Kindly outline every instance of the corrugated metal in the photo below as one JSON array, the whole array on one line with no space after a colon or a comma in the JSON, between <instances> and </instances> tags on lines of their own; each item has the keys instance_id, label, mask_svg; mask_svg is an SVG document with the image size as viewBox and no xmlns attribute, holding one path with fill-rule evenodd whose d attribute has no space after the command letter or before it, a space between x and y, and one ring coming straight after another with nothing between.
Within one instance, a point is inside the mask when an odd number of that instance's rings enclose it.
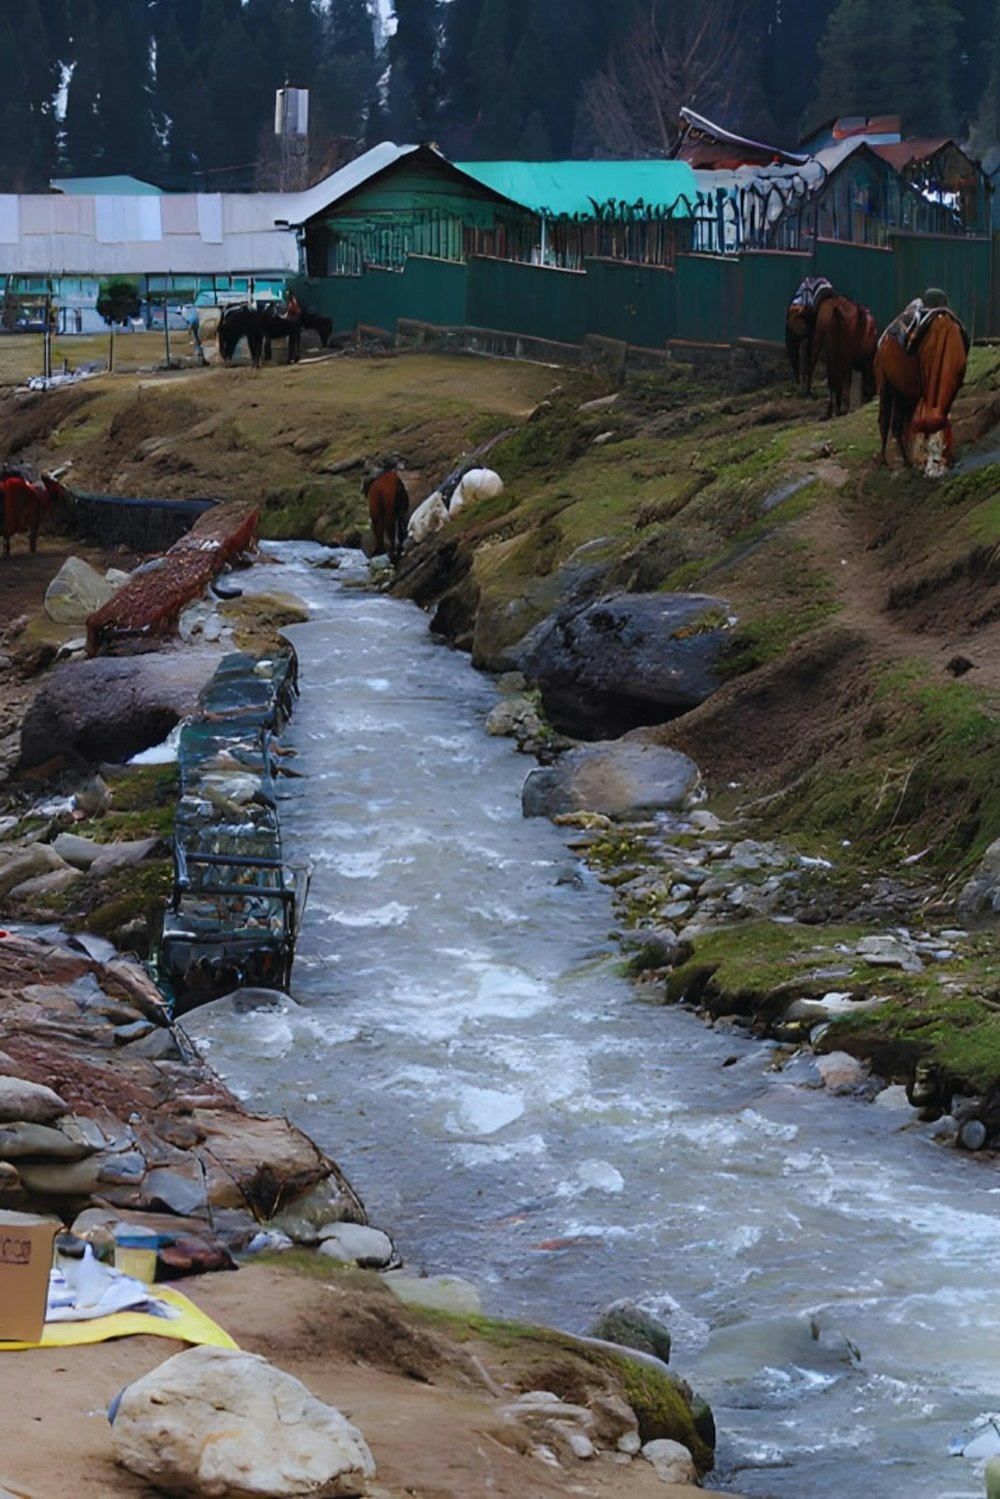
<instances>
[{"instance_id":1,"label":"corrugated metal","mask_svg":"<svg viewBox=\"0 0 1000 1499\"><path fill-rule=\"evenodd\" d=\"M960 318L973 339L995 331L990 321L991 240L983 238L954 239L949 236L935 238L895 236L893 240L895 279L895 313L928 287L938 287L946 292L951 306Z\"/></svg>"},{"instance_id":2,"label":"corrugated metal","mask_svg":"<svg viewBox=\"0 0 1000 1499\"><path fill-rule=\"evenodd\" d=\"M594 330L588 327L587 309L588 289L587 273L474 257L468 264L467 312L469 324L474 327L514 333L578 345L587 333Z\"/></svg>"},{"instance_id":3,"label":"corrugated metal","mask_svg":"<svg viewBox=\"0 0 1000 1499\"><path fill-rule=\"evenodd\" d=\"M586 314L588 332L625 341L633 345L648 348L663 348L676 329L676 280L674 272L661 268L624 264L606 260L587 260L585 264L587 297Z\"/></svg>"},{"instance_id":4,"label":"corrugated metal","mask_svg":"<svg viewBox=\"0 0 1000 1499\"><path fill-rule=\"evenodd\" d=\"M821 240L817 245L811 268L803 274L826 276L839 292L870 308L879 328L885 327L901 308L897 303L893 253L888 249Z\"/></svg>"},{"instance_id":5,"label":"corrugated metal","mask_svg":"<svg viewBox=\"0 0 1000 1499\"><path fill-rule=\"evenodd\" d=\"M741 334L742 275L738 258L695 256L678 256L677 326L675 336L680 340L704 343L735 343Z\"/></svg>"},{"instance_id":6,"label":"corrugated metal","mask_svg":"<svg viewBox=\"0 0 1000 1499\"><path fill-rule=\"evenodd\" d=\"M742 337L753 340L783 344L785 315L787 307L802 279L814 273L809 255L764 251L744 254L740 259L743 281L741 302L742 314L740 326Z\"/></svg>"}]
</instances>

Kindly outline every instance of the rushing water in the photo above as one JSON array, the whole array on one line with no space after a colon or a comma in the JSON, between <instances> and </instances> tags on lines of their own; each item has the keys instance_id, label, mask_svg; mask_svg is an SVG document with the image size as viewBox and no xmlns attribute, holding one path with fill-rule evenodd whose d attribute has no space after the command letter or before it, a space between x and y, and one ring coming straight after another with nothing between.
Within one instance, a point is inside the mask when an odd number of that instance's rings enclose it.
<instances>
[{"instance_id":1,"label":"rushing water","mask_svg":"<svg viewBox=\"0 0 1000 1499\"><path fill-rule=\"evenodd\" d=\"M830 1097L810 1086L807 1067L771 1070L772 1052L737 1033L712 1031L688 1013L640 1004L616 971L609 894L578 865L558 828L520 815L520 786L531 764L482 728L496 690L459 655L433 642L418 608L359 588L360 554L346 554L340 573L305 566L306 548L284 548L284 566L254 570L250 585L295 590L313 606L312 622L291 631L301 660L302 695L284 741L300 751L281 809L286 856L316 866L293 984L300 1006L237 1015L221 1005L188 1018L216 1068L254 1108L286 1113L338 1160L411 1269L464 1275L479 1285L486 1310L585 1332L602 1304L629 1296L666 1320L674 1334L673 1366L710 1400L721 1432L714 1486L779 1499L980 1499L984 1435L972 1453L949 1455L956 1439L970 1441L976 1419L1000 1408L1000 1178L991 1165L937 1146L907 1113Z\"/></svg>"}]
</instances>

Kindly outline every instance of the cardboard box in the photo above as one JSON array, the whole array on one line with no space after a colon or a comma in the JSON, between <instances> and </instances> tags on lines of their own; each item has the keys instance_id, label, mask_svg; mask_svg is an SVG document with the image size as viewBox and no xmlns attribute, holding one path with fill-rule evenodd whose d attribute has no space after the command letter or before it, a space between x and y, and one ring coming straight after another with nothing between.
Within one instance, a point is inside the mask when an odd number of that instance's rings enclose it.
<instances>
[{"instance_id":1,"label":"cardboard box","mask_svg":"<svg viewBox=\"0 0 1000 1499\"><path fill-rule=\"evenodd\" d=\"M0 1211L0 1340L37 1343L41 1337L45 1318L55 1235L63 1227L58 1221L29 1214Z\"/></svg>"}]
</instances>

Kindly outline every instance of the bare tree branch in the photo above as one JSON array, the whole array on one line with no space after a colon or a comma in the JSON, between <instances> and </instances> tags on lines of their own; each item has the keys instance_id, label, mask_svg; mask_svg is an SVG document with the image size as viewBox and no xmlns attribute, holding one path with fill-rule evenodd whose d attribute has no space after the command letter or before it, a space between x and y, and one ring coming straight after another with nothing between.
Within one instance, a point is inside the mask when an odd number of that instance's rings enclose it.
<instances>
[{"instance_id":1,"label":"bare tree branch","mask_svg":"<svg viewBox=\"0 0 1000 1499\"><path fill-rule=\"evenodd\" d=\"M673 0L650 0L644 14L609 59L607 66L590 81L583 96L582 115L595 149L604 155L667 155L678 139L679 112L682 105L695 106L702 112L728 112L744 88L750 69L750 45L745 25L753 0L702 0L697 4L678 4Z\"/></svg>"}]
</instances>

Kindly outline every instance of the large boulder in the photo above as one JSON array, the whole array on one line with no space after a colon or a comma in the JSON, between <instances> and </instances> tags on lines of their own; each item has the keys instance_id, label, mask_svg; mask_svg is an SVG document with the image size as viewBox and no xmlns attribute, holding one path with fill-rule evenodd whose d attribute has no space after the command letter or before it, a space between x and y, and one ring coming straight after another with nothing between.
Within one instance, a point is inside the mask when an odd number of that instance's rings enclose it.
<instances>
[{"instance_id":1,"label":"large boulder","mask_svg":"<svg viewBox=\"0 0 1000 1499\"><path fill-rule=\"evenodd\" d=\"M287 1496L341 1496L365 1494L376 1465L362 1434L337 1409L321 1402L298 1380L268 1363L262 1356L201 1345L176 1355L124 1389L113 1413L112 1440L116 1460L166 1494L223 1499L283 1499Z\"/></svg>"},{"instance_id":2,"label":"large boulder","mask_svg":"<svg viewBox=\"0 0 1000 1499\"><path fill-rule=\"evenodd\" d=\"M716 597L683 594L615 594L582 606L575 602L541 622L510 653L514 664L540 689L545 714L556 729L574 737L588 739L614 738L631 729L665 722L703 703L721 685L716 671L733 622L727 601Z\"/></svg>"},{"instance_id":3,"label":"large boulder","mask_svg":"<svg viewBox=\"0 0 1000 1499\"><path fill-rule=\"evenodd\" d=\"M21 768L27 768L44 763L58 753L69 754L91 763L103 761L120 762L162 741L180 719L195 712L199 693L212 677L221 654L188 650L119 658L103 657L60 665L45 678L24 719L21 731Z\"/></svg>"},{"instance_id":4,"label":"large boulder","mask_svg":"<svg viewBox=\"0 0 1000 1499\"><path fill-rule=\"evenodd\" d=\"M116 577L103 576L82 558L70 556L63 564L46 589L43 607L47 616L58 623L84 624L90 615L106 603L128 575L120 574Z\"/></svg>"},{"instance_id":5,"label":"large boulder","mask_svg":"<svg viewBox=\"0 0 1000 1499\"><path fill-rule=\"evenodd\" d=\"M684 807L699 785L699 768L683 752L644 741L640 730L635 736L616 741L578 747L562 755L554 765L536 768L528 774L522 789L523 815L552 817L583 811L600 813L619 820L640 817L654 811Z\"/></svg>"}]
</instances>

